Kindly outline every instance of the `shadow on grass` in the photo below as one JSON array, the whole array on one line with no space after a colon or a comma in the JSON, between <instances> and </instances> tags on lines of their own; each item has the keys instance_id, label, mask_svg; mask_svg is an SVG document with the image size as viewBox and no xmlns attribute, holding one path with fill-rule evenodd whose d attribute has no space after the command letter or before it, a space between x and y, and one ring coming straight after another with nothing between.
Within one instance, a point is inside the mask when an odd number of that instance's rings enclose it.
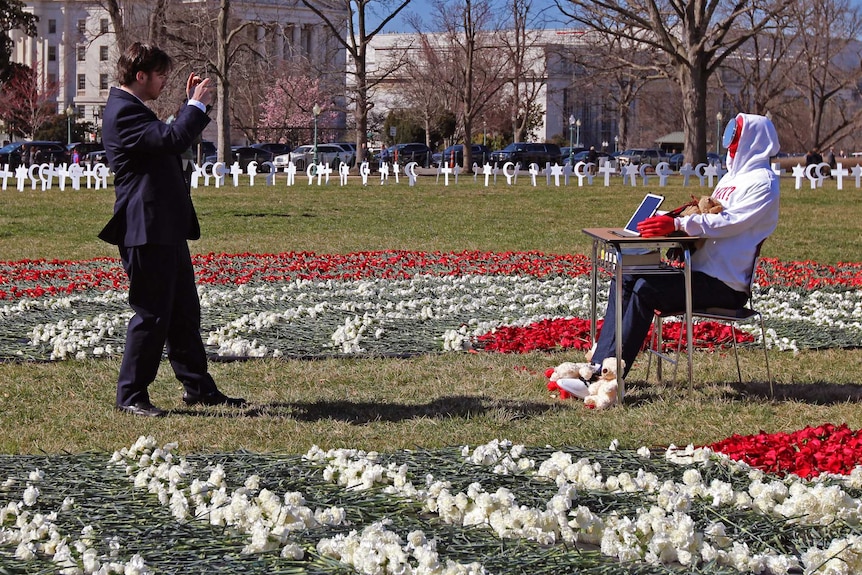
<instances>
[{"instance_id":1,"label":"shadow on grass","mask_svg":"<svg viewBox=\"0 0 862 575\"><path fill-rule=\"evenodd\" d=\"M513 421L564 409L564 405L466 396L448 396L435 399L427 403L419 404L360 402L346 400L266 404L238 412L247 417L287 417L300 421L311 422L325 420L335 420L357 425L378 422L395 422L412 419L428 418L432 419L461 418L465 419L486 416Z\"/></svg>"},{"instance_id":2,"label":"shadow on grass","mask_svg":"<svg viewBox=\"0 0 862 575\"><path fill-rule=\"evenodd\" d=\"M862 402L862 384L837 384L825 381L806 383L790 383L774 384L774 398L770 396L770 387L768 381L744 381L743 383L733 382L700 383L695 385L695 390L731 401L740 401L750 399L760 399L768 401L796 401L816 405L829 405L852 402ZM659 399L672 386L676 387L675 393L686 393L687 383L665 384L659 385L643 381L626 381L626 405L639 405Z\"/></svg>"}]
</instances>

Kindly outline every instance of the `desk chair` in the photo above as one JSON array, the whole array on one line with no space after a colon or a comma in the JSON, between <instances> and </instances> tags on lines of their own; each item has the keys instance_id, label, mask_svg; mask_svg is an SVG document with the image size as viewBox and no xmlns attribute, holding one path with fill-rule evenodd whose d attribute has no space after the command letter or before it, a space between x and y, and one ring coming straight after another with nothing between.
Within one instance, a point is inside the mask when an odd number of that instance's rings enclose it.
<instances>
[{"instance_id":1,"label":"desk chair","mask_svg":"<svg viewBox=\"0 0 862 575\"><path fill-rule=\"evenodd\" d=\"M658 382L662 383L662 362L666 361L674 366L673 380L676 381L676 372L679 361L679 357L682 346L682 337L678 341L676 351L673 357L663 351L662 326L664 318L677 316L681 316L686 323L695 318L722 322L731 326L732 342L736 364L739 383L742 384L742 379L736 340L736 325L757 318L761 332L761 344L763 349L769 389L770 398L774 397L773 382L769 365L765 328L762 314L751 306L752 292L751 284L753 284L763 241L757 247L754 260L750 274L751 279L748 291L749 305L735 309L713 307L701 309L692 309L692 319L687 318L684 311L661 312L655 309L653 324L653 333L648 350L647 378L649 377L652 356L656 354L656 375Z\"/></svg>"}]
</instances>

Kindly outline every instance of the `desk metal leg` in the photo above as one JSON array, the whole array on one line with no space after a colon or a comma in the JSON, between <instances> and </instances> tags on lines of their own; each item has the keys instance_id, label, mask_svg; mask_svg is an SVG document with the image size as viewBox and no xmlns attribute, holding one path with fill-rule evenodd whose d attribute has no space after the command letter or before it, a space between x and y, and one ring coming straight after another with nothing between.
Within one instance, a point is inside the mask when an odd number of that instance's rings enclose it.
<instances>
[{"instance_id":1,"label":"desk metal leg","mask_svg":"<svg viewBox=\"0 0 862 575\"><path fill-rule=\"evenodd\" d=\"M624 380L622 377L623 370L622 363L622 354L623 326L622 319L623 313L622 294L623 296L622 271L622 254L618 246L615 250L615 279L616 283L615 296L615 314L616 364L619 386L618 393L620 406L623 404L625 396L625 389Z\"/></svg>"},{"instance_id":2,"label":"desk metal leg","mask_svg":"<svg viewBox=\"0 0 862 575\"><path fill-rule=\"evenodd\" d=\"M598 247L599 243L598 239L593 239L592 249L591 284L591 304L590 317L591 321L590 326L590 331L591 345L595 345L596 341L597 321L597 292L598 286L597 282L598 272Z\"/></svg>"},{"instance_id":3,"label":"desk metal leg","mask_svg":"<svg viewBox=\"0 0 862 575\"><path fill-rule=\"evenodd\" d=\"M690 250L688 243L683 246L685 268L684 269L685 291L685 318L686 328L688 369L689 395L693 390L693 353L692 296Z\"/></svg>"}]
</instances>

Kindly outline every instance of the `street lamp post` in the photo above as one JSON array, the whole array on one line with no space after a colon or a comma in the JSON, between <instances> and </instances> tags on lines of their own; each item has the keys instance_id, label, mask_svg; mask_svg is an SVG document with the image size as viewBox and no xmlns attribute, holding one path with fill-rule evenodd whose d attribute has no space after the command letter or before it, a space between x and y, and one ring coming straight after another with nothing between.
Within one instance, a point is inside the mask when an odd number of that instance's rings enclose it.
<instances>
[{"instance_id":1,"label":"street lamp post","mask_svg":"<svg viewBox=\"0 0 862 575\"><path fill-rule=\"evenodd\" d=\"M574 116L570 114L569 118L570 138L570 164L574 163L573 162L574 150L574 141L573 137L576 120Z\"/></svg>"},{"instance_id":2,"label":"street lamp post","mask_svg":"<svg viewBox=\"0 0 862 575\"><path fill-rule=\"evenodd\" d=\"M315 167L314 169L316 173L317 167L316 169L318 158L318 141L317 122L321 109L319 105L315 103L312 109L313 117L313 160Z\"/></svg>"},{"instance_id":3,"label":"street lamp post","mask_svg":"<svg viewBox=\"0 0 862 575\"><path fill-rule=\"evenodd\" d=\"M619 135L615 135L614 138L614 151L615 153L618 152L619 139Z\"/></svg>"},{"instance_id":4,"label":"street lamp post","mask_svg":"<svg viewBox=\"0 0 862 575\"><path fill-rule=\"evenodd\" d=\"M581 120L577 119L575 123L576 124L577 132L577 140L576 145L577 147L581 147L580 134Z\"/></svg>"},{"instance_id":5,"label":"street lamp post","mask_svg":"<svg viewBox=\"0 0 862 575\"><path fill-rule=\"evenodd\" d=\"M74 108L70 104L65 110L67 118L67 144L72 144L72 139L71 126L72 118L75 112Z\"/></svg>"},{"instance_id":6,"label":"street lamp post","mask_svg":"<svg viewBox=\"0 0 862 575\"><path fill-rule=\"evenodd\" d=\"M716 115L717 129L717 136L716 143L717 153L720 157L721 151L721 124L723 117L722 111L718 111Z\"/></svg>"},{"instance_id":7,"label":"street lamp post","mask_svg":"<svg viewBox=\"0 0 862 575\"><path fill-rule=\"evenodd\" d=\"M100 142L99 132L99 128L100 128L99 124L100 116L101 112L99 106L96 106L93 111L94 122L95 126L95 138L96 142Z\"/></svg>"}]
</instances>

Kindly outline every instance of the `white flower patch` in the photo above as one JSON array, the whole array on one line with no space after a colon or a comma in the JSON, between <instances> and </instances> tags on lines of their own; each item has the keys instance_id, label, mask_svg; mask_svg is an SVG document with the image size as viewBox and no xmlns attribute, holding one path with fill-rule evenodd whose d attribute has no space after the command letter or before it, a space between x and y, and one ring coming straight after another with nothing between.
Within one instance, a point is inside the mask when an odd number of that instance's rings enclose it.
<instances>
[{"instance_id":1,"label":"white flower patch","mask_svg":"<svg viewBox=\"0 0 862 575\"><path fill-rule=\"evenodd\" d=\"M428 541L422 531L413 531L408 534L406 542L396 533L386 528L391 524L391 520L383 520L367 526L361 534L354 530L346 535L338 535L333 538L323 538L317 545L317 551L323 556L332 558L352 566L359 573L373 575L482 575L487 572L480 563L461 564L450 560L441 565L434 540Z\"/></svg>"},{"instance_id":2,"label":"white flower patch","mask_svg":"<svg viewBox=\"0 0 862 575\"><path fill-rule=\"evenodd\" d=\"M346 524L346 516L343 509L338 507L321 508L314 510L307 506L304 496L297 492L288 492L281 498L267 489L260 489L260 478L254 475L246 479L242 488L228 494L225 484L225 471L221 465L215 465L205 482L191 476L191 468L184 458L177 459L172 455L177 443L168 444L162 448L156 447L154 438L141 436L132 447L114 453L109 464L122 467L136 487L144 489L157 496L161 504L169 507L174 518L181 523L191 520L201 520L218 527L229 527L250 537L243 553L256 553L281 549L283 556L295 557L301 551L287 540L291 532L311 529L325 525L335 526Z\"/></svg>"}]
</instances>

